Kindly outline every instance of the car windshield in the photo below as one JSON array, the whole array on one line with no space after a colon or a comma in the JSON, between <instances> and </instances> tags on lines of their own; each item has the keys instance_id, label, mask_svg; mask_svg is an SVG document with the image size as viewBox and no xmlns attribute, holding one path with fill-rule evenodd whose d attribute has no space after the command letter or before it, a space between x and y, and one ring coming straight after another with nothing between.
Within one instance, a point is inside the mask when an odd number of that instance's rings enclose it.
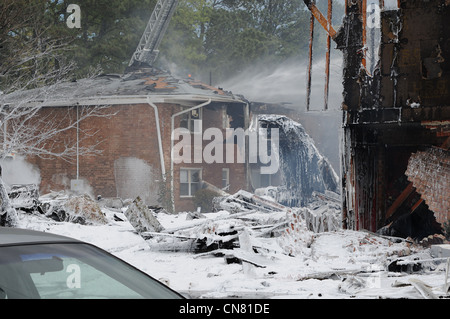
<instances>
[{"instance_id":1,"label":"car windshield","mask_svg":"<svg viewBox=\"0 0 450 319\"><path fill-rule=\"evenodd\" d=\"M160 298L164 299L181 298L178 294L151 277L119 259L89 244L75 243L60 243L56 244L37 244L17 246L0 247L0 298L37 298L48 299L97 298Z\"/></svg>"}]
</instances>

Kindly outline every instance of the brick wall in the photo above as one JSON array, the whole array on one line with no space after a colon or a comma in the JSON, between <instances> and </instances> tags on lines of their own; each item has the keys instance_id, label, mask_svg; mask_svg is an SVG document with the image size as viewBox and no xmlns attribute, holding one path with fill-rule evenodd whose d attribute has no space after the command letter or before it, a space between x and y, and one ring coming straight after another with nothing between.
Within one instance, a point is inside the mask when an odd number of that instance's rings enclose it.
<instances>
[{"instance_id":1,"label":"brick wall","mask_svg":"<svg viewBox=\"0 0 450 319\"><path fill-rule=\"evenodd\" d=\"M229 168L230 188L228 192L233 193L246 188L246 173L245 164L237 163L237 146L234 147L235 160L231 163L226 163L226 145L223 143L223 159L222 163L213 163L209 164L202 161L202 163L194 163L194 152L203 150L212 141L202 140L201 148L197 148L193 147L191 153L191 163L182 163L174 165L174 193L176 208L177 211L188 210L196 210L192 198L180 197L180 169L185 168L194 168L202 170L202 180L221 188L222 186L222 168ZM220 106L203 108L203 132L209 128L220 128L224 138L227 135L223 125L223 116L227 114L223 112L225 106ZM193 134L192 136L192 144L194 144Z\"/></svg>"},{"instance_id":2,"label":"brick wall","mask_svg":"<svg viewBox=\"0 0 450 319\"><path fill-rule=\"evenodd\" d=\"M97 131L95 135L91 136L80 134L81 141L80 146L97 144L102 153L95 156L80 156L79 165L79 174L91 187L93 196L113 197L118 196L117 178L125 178L123 170L127 159L137 159L141 165L143 174L148 174L150 170L154 179L153 184L161 183L161 169L154 110L147 104L123 105L113 106L104 112L118 112L110 118L102 117L94 117L87 119L80 124L80 131L93 128ZM222 185L222 168L230 168L231 193L245 187L245 164L232 163L214 164L180 164L174 166L174 197L177 211L190 210L195 209L191 198L179 198L179 169L186 166L202 168L203 179L219 187ZM28 157L27 161L39 168L41 175L41 183L40 188L42 194L70 188L70 180L75 179L77 171L75 157L71 163L58 158L44 159L37 157ZM169 104L158 105L164 157L166 172L170 171L171 145L171 115L182 110L179 105ZM204 108L203 118L204 128L212 127L222 128L222 106ZM76 109L62 108L47 108L41 111L43 115L53 112L57 118L64 118L70 111L72 118L76 117ZM68 140L76 141L76 130L74 129L60 135L55 141L58 145ZM180 118L175 118L175 127L179 126ZM157 187L150 187L149 191L154 192ZM138 172L129 175L137 176Z\"/></svg>"},{"instance_id":3,"label":"brick wall","mask_svg":"<svg viewBox=\"0 0 450 319\"><path fill-rule=\"evenodd\" d=\"M437 148L432 148L423 152L418 152L411 155L406 173L408 178L429 207L435 213L436 221L442 224L450 219L450 152Z\"/></svg>"}]
</instances>

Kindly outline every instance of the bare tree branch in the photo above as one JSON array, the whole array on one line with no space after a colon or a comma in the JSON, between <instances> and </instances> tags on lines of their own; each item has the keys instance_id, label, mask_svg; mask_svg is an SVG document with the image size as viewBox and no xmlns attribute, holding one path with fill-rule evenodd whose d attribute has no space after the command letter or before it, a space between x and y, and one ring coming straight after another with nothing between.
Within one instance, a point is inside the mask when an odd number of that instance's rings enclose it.
<instances>
[{"instance_id":1,"label":"bare tree branch","mask_svg":"<svg viewBox=\"0 0 450 319\"><path fill-rule=\"evenodd\" d=\"M76 66L65 58L67 51L71 49L69 39L56 37L49 32L50 27L43 22L43 10L47 1L41 0L0 0L0 160L12 153L24 156L38 156L42 158L56 157L70 162L74 161L76 155L96 155L101 153L99 146L103 141L93 141L98 129L81 125L88 119L94 117L109 117L116 115L108 105L92 106L75 105L71 106L48 108L48 104L63 92L65 100L73 100L88 88L90 81L80 81L73 86L71 82ZM3 181L0 176L0 224L14 224L14 217ZM92 70L91 79L99 74L101 70L97 68Z\"/></svg>"}]
</instances>

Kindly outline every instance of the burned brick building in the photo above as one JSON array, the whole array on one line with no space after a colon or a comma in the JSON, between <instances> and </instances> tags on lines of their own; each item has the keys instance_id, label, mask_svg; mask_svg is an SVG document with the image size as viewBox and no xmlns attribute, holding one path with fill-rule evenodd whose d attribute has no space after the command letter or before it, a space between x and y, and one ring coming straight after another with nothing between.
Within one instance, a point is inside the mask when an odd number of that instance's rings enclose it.
<instances>
[{"instance_id":1,"label":"burned brick building","mask_svg":"<svg viewBox=\"0 0 450 319\"><path fill-rule=\"evenodd\" d=\"M429 223L424 216L432 214L441 225L450 218L450 60L450 0L349 1L345 3L346 12L342 26L331 36L344 56L343 85L344 89L342 106L343 126L341 170L343 197L343 227L351 229L364 229L375 231L405 217L412 217L419 223ZM305 1L310 9L315 6L313 1ZM311 10L318 20L325 18ZM330 30L330 26L322 23L325 29Z\"/></svg>"},{"instance_id":2,"label":"burned brick building","mask_svg":"<svg viewBox=\"0 0 450 319\"><path fill-rule=\"evenodd\" d=\"M314 192L338 191L338 178L328 160L321 155L301 125L282 115L263 115L267 110L241 96L197 81L189 77L183 79L173 76L169 72L148 66L131 68L123 75L107 74L75 81L59 83L52 86L10 94L3 100L12 106L34 104L39 106L35 117L38 127L47 121L58 123L64 129L53 136L50 144L57 149L76 142L77 156L69 160L56 156L44 157L28 154L26 161L40 171L39 190L43 193L66 190L98 196L133 199L138 196L148 205L160 205L175 212L196 210L202 197L209 195L199 191L205 189L217 195L233 194L240 190L254 191L259 188L286 185L280 192L286 204L294 205L307 203ZM77 118L88 109L99 109L94 116L89 116L78 122L77 127L69 127L66 121ZM78 154L78 149L88 148L95 145L100 154Z\"/></svg>"},{"instance_id":3,"label":"burned brick building","mask_svg":"<svg viewBox=\"0 0 450 319\"><path fill-rule=\"evenodd\" d=\"M227 128L247 128L249 124L249 103L244 99L231 93L205 84L188 77L184 79L174 77L169 72L150 67L131 70L123 75L107 74L71 82L64 82L42 90L45 95L37 90L28 90L5 98L12 106L20 100L22 104L39 102L39 112L36 118L47 118L66 126L65 121L76 118L85 109L102 107L99 116L90 116L79 123L79 127L63 131L50 141L57 147L76 141L80 149L94 145L100 153L95 156L81 155L68 161L58 157L44 158L30 155L25 159L40 171L40 193L72 189L79 192L87 192L94 196L129 198L133 199L138 196L149 205L160 205L162 195L172 202L175 211L196 209L193 202L195 191L201 188L203 183L208 183L218 190L225 188L231 193L247 188L247 167L244 163L235 161L207 164L203 161L195 161L194 156L210 142L202 140L203 132L209 128L220 130L224 135ZM176 128L183 128L192 140L200 138L199 151L192 146L190 160L180 163L175 161L177 155L172 152L179 138L171 136ZM199 128L195 127L194 122L200 123ZM165 193L161 195L161 189L165 189Z\"/></svg>"}]
</instances>

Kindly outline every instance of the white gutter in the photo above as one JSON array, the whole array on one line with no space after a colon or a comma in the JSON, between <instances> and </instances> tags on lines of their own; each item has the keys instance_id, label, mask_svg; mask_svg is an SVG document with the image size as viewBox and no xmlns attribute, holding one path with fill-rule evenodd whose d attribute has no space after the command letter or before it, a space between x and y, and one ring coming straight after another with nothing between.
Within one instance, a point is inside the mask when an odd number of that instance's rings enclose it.
<instances>
[{"instance_id":1,"label":"white gutter","mask_svg":"<svg viewBox=\"0 0 450 319\"><path fill-rule=\"evenodd\" d=\"M79 179L79 105L77 105L76 108L77 116L76 121L76 176L77 182Z\"/></svg>"},{"instance_id":2,"label":"white gutter","mask_svg":"<svg viewBox=\"0 0 450 319\"><path fill-rule=\"evenodd\" d=\"M174 176L173 172L174 166L173 155L174 141L171 135L171 159L170 163L171 165L170 169L171 179L171 192L172 206L173 212L175 212L174 193ZM198 105L182 111L174 114L171 117L171 134L173 134L174 130L174 121L177 116L184 114L193 110L198 109L210 104L212 100L211 101L211 97L208 101Z\"/></svg>"},{"instance_id":3,"label":"white gutter","mask_svg":"<svg viewBox=\"0 0 450 319\"><path fill-rule=\"evenodd\" d=\"M162 142L161 135L160 126L158 109L156 105L152 102L151 102L149 97L147 97L147 103L154 109L156 126L158 143L160 159L162 178L165 183L166 179L166 175L165 164L164 159Z\"/></svg>"},{"instance_id":4,"label":"white gutter","mask_svg":"<svg viewBox=\"0 0 450 319\"><path fill-rule=\"evenodd\" d=\"M175 95L157 95L151 96L147 95L131 96L103 96L69 99L41 100L31 100L24 105L27 105L45 107L60 107L81 105L86 106L115 105L138 104L147 104L149 99L154 103L169 103L178 104L184 106L192 106L202 101L206 101L210 100L215 102L234 103L245 103L242 100L227 96L217 95L213 97L206 95L185 94ZM14 101L4 101L4 104L13 105L17 102Z\"/></svg>"}]
</instances>

